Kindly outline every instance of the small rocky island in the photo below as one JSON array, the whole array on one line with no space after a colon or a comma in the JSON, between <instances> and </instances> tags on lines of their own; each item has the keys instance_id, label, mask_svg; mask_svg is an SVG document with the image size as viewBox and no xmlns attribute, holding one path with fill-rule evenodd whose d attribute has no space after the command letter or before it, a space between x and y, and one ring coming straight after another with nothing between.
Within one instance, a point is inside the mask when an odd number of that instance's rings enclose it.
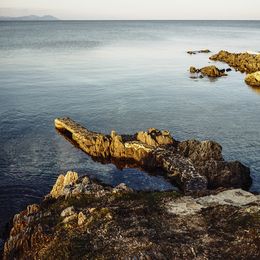
<instances>
[{"instance_id":1,"label":"small rocky island","mask_svg":"<svg viewBox=\"0 0 260 260\"><path fill-rule=\"evenodd\" d=\"M198 69L192 66L190 68L190 73L199 75L200 78L204 78L202 77L206 76L214 78L218 77L227 76L226 71L230 71L230 69L220 69L213 65L211 66L207 66L200 69Z\"/></svg>"},{"instance_id":2,"label":"small rocky island","mask_svg":"<svg viewBox=\"0 0 260 260\"><path fill-rule=\"evenodd\" d=\"M132 135L120 135L113 131L108 135L92 132L69 118L60 118L55 120L55 126L65 137L94 158L103 158L109 161L119 160L146 169L161 168L168 180L179 185L181 191L155 192L137 192L123 184L113 187L91 180L86 176L79 177L76 172L69 172L59 176L51 191L40 204L29 205L27 209L14 216L9 236L4 246L3 259L9 259L221 259L260 259L260 196L247 192L252 182L249 169L239 162L226 162L222 157L220 145L212 141L198 141L194 140L180 141L175 140L168 131L162 131L152 128L146 132L142 131Z\"/></svg>"}]
</instances>

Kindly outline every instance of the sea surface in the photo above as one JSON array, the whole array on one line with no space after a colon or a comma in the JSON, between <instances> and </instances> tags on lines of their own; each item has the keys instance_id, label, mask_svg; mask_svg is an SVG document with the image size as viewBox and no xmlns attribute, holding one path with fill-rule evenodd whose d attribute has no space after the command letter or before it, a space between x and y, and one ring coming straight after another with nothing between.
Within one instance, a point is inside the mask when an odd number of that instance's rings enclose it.
<instances>
[{"instance_id":1,"label":"sea surface","mask_svg":"<svg viewBox=\"0 0 260 260\"><path fill-rule=\"evenodd\" d=\"M25 208L27 204L37 202L49 191L59 174L70 170L74 170L113 185L124 182L133 188L141 190L167 190L174 187L163 179L135 169L118 169L112 164L103 164L97 163L58 134L54 128L53 120L57 117L68 116L92 130L108 133L113 129L120 133L131 133L151 127L170 130L174 138L181 140L188 139L214 139L222 145L225 160L239 160L251 168L253 180L252 191L260 191L260 91L249 87L244 82L245 75L232 71L228 76L216 80L202 79L191 79L188 70L191 65L198 67L215 64L221 68L229 68L226 64L211 62L208 58L210 54L187 55L186 51L207 48L215 53L222 49L234 52L253 51L260 51L260 21L56 21L54 22L0 22L0 230L12 215Z\"/></svg>"}]
</instances>

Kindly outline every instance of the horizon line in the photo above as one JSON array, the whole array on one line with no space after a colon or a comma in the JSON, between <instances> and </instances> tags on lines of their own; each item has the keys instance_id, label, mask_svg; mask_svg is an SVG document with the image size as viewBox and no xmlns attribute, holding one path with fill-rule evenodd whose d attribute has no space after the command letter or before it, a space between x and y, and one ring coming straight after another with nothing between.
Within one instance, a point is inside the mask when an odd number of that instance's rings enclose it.
<instances>
[{"instance_id":1,"label":"horizon line","mask_svg":"<svg viewBox=\"0 0 260 260\"><path fill-rule=\"evenodd\" d=\"M30 22L31 21L46 21L46 22L50 21L54 22L65 21L260 21L260 19L61 19L57 17L53 17L58 19L56 20L19 20L19 18L23 17L27 17L25 16L19 16L15 17L7 16L2 16L3 17L14 19L18 18L17 19L16 21ZM10 21L8 20L1 20L1 16L0 15L0 21ZM43 15L45 16L40 16L42 17L47 16L49 15Z\"/></svg>"}]
</instances>

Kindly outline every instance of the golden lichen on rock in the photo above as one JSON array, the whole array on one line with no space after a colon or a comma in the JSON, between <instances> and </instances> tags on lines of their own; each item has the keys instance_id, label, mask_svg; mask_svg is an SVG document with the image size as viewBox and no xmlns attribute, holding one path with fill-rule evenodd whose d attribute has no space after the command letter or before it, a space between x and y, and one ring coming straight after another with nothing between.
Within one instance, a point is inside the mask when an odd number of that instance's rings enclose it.
<instances>
[{"instance_id":1,"label":"golden lichen on rock","mask_svg":"<svg viewBox=\"0 0 260 260\"><path fill-rule=\"evenodd\" d=\"M258 72L251 73L246 76L245 81L247 84L253 87L260 87L260 71L256 71Z\"/></svg>"}]
</instances>

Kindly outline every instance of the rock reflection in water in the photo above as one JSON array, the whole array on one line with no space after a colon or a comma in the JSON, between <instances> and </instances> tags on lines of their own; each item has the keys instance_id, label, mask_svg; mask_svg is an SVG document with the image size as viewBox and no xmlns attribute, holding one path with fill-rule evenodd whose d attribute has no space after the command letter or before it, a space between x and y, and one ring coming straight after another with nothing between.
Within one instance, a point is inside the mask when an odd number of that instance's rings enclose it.
<instances>
[{"instance_id":1,"label":"rock reflection in water","mask_svg":"<svg viewBox=\"0 0 260 260\"><path fill-rule=\"evenodd\" d=\"M105 175L100 175L95 172L88 172L87 175L93 179L115 186L122 182L126 183L130 187L136 190L144 190L149 191L153 190L164 191L174 190L179 191L178 187L169 182L169 180L162 169L153 169L153 170L145 168L138 162L134 160L128 159L127 160L112 158L93 157L89 155L83 151L86 155L90 157L93 161L104 165L107 164L112 164L116 167L118 171L114 171L113 174ZM57 133L68 141L75 147L81 150L78 144L73 140L70 132L56 129Z\"/></svg>"}]
</instances>

